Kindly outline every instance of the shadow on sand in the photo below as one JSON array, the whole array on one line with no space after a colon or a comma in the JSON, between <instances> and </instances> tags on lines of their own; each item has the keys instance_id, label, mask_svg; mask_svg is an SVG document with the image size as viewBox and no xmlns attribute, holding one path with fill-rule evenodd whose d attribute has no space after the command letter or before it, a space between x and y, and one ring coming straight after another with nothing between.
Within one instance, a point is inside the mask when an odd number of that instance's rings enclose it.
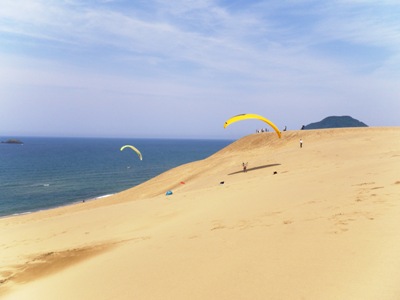
<instances>
[{"instance_id":1,"label":"shadow on sand","mask_svg":"<svg viewBox=\"0 0 400 300\"><path fill-rule=\"evenodd\" d=\"M248 168L247 171L248 172L270 167L277 166L281 165L282 164L267 164L269 165L264 165L251 168ZM227 174L230 175L234 175L236 174L243 173L243 170L242 170L235 172Z\"/></svg>"}]
</instances>

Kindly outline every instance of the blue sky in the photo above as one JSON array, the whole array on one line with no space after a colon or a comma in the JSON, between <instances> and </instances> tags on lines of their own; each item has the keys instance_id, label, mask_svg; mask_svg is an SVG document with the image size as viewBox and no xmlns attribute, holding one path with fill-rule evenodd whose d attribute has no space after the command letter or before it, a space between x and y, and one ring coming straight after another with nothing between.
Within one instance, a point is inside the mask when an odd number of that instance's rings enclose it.
<instances>
[{"instance_id":1,"label":"blue sky","mask_svg":"<svg viewBox=\"0 0 400 300\"><path fill-rule=\"evenodd\" d=\"M180 0L95 1L61 0L2 0L0 15L0 136L78 136L113 137L237 138L265 126L256 121L239 122L223 130L223 124L229 117L242 113L255 113L267 117L280 128L299 129L302 125L318 121L330 115L349 115L371 126L400 126L400 2L396 0L347 0L317 1L310 0L242 1Z\"/></svg>"}]
</instances>

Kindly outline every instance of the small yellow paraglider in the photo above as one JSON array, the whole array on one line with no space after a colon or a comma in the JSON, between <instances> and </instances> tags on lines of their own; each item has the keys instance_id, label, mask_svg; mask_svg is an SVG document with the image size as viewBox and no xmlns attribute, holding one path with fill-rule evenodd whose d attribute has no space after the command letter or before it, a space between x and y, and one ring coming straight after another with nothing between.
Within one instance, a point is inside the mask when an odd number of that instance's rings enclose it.
<instances>
[{"instance_id":1,"label":"small yellow paraglider","mask_svg":"<svg viewBox=\"0 0 400 300\"><path fill-rule=\"evenodd\" d=\"M277 126L272 122L264 117L256 114L241 114L233 117L232 117L225 122L224 127L225 128L231 124L238 121L249 119L258 119L265 122L273 128L277 134L280 139L281 137L281 133Z\"/></svg>"},{"instance_id":2,"label":"small yellow paraglider","mask_svg":"<svg viewBox=\"0 0 400 300\"><path fill-rule=\"evenodd\" d=\"M131 145L125 145L121 147L120 150L121 151L122 151L126 148L130 148L131 149L135 152L136 152L139 157L140 160L142 160L142 155L140 151L138 149Z\"/></svg>"}]
</instances>

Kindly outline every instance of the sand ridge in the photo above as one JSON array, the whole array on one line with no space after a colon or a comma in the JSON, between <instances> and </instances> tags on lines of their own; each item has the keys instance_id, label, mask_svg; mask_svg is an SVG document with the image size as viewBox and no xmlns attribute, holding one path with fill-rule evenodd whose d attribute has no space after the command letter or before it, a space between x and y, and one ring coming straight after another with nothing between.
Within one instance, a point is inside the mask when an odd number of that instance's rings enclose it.
<instances>
[{"instance_id":1,"label":"sand ridge","mask_svg":"<svg viewBox=\"0 0 400 300\"><path fill-rule=\"evenodd\" d=\"M0 219L0 296L5 299L146 299L283 299L398 299L400 295L399 223L400 168L400 128L347 128L322 130L282 132L282 140L270 133L254 134L244 137L206 159L178 167L162 174L141 185L107 198L23 216ZM248 173L242 173L241 168L242 161L249 161ZM171 196L164 195L169 188L175 193ZM303 139L303 149L299 147L299 138Z\"/></svg>"}]
</instances>

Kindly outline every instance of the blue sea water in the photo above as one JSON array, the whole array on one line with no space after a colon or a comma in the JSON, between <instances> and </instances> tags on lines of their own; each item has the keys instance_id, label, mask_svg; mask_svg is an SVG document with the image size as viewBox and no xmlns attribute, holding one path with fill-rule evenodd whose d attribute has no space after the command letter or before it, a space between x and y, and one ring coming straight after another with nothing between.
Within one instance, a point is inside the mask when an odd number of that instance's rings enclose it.
<instances>
[{"instance_id":1,"label":"blue sea water","mask_svg":"<svg viewBox=\"0 0 400 300\"><path fill-rule=\"evenodd\" d=\"M23 145L11 144L0 144L0 217L52 208L116 193L144 182L174 167L190 162L203 159L223 148L232 142L228 140L193 140L149 139L110 139L88 138L30 138L21 138ZM141 162L135 153L129 149L120 152L120 147L126 144L132 144L141 151L143 158Z\"/></svg>"}]
</instances>

